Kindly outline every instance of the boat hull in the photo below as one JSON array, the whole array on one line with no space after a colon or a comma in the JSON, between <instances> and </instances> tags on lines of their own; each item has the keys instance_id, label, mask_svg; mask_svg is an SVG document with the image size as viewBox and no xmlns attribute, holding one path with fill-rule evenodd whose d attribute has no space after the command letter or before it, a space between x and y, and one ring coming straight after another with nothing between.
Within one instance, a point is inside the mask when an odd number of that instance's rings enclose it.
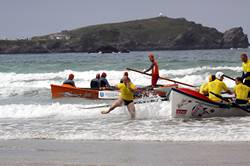
<instances>
[{"instance_id":1,"label":"boat hull","mask_svg":"<svg viewBox=\"0 0 250 166\"><path fill-rule=\"evenodd\" d=\"M51 90L52 98L69 97L76 97L94 99L117 99L119 96L119 91L117 90L101 90L86 88L80 88L74 87L70 85L65 84L61 85L57 85L51 84ZM168 98L169 95L172 88L175 88L179 86L176 84L170 84L172 85L167 85L151 90L139 90L137 96L134 97L139 98L152 95L157 95L163 97Z\"/></svg>"},{"instance_id":2,"label":"boat hull","mask_svg":"<svg viewBox=\"0 0 250 166\"><path fill-rule=\"evenodd\" d=\"M102 90L102 91L94 89L86 88L81 88L73 87L69 85L57 85L51 84L51 90L52 98L69 97L76 97L92 99L114 99L118 98L119 94L119 92L118 91L110 90Z\"/></svg>"},{"instance_id":3,"label":"boat hull","mask_svg":"<svg viewBox=\"0 0 250 166\"><path fill-rule=\"evenodd\" d=\"M240 108L230 105L232 104L217 103L210 100L205 96L195 91L188 89L184 88L181 88L177 89L172 89L170 96L171 112L173 118L203 118L218 117L222 117L243 116L249 116L250 114ZM250 106L248 106L243 107L249 110L250 110Z\"/></svg>"}]
</instances>

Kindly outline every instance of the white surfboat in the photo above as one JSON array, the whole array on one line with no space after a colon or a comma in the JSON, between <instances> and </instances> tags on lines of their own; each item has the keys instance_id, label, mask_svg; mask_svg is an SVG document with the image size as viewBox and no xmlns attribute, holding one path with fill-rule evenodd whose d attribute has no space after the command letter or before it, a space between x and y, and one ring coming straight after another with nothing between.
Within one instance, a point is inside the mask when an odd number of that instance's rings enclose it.
<instances>
[{"instance_id":1,"label":"white surfboat","mask_svg":"<svg viewBox=\"0 0 250 166\"><path fill-rule=\"evenodd\" d=\"M218 117L222 117L243 116L250 116L250 105L241 106L232 104L219 103L211 101L209 98L195 91L190 89L182 88L177 89L173 88L170 95L171 113L173 118L203 118Z\"/></svg>"}]
</instances>

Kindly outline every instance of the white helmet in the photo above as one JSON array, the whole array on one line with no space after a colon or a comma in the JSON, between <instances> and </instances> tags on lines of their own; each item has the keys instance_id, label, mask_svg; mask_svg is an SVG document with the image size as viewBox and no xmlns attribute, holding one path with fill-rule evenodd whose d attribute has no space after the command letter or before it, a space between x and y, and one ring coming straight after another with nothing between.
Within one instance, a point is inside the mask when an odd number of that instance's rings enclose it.
<instances>
[{"instance_id":1,"label":"white helmet","mask_svg":"<svg viewBox=\"0 0 250 166\"><path fill-rule=\"evenodd\" d=\"M215 76L217 79L221 79L224 74L223 72L217 72L215 75Z\"/></svg>"}]
</instances>

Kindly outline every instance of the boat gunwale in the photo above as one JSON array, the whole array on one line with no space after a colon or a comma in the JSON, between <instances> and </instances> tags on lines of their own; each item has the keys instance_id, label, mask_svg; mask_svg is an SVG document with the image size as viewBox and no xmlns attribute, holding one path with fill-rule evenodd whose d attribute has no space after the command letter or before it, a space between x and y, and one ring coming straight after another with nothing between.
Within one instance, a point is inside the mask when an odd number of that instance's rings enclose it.
<instances>
[{"instance_id":1,"label":"boat gunwale","mask_svg":"<svg viewBox=\"0 0 250 166\"><path fill-rule=\"evenodd\" d=\"M230 104L222 103L215 102L210 100L211 101L207 100L206 100L202 98L200 98L194 95L187 93L176 88L172 88L172 90L178 93L180 93L189 97L205 102L209 104L212 104L220 107L221 108L239 108L237 107L236 107ZM250 105L249 104L244 106L240 105L243 107L247 109L249 109L250 107Z\"/></svg>"}]
</instances>

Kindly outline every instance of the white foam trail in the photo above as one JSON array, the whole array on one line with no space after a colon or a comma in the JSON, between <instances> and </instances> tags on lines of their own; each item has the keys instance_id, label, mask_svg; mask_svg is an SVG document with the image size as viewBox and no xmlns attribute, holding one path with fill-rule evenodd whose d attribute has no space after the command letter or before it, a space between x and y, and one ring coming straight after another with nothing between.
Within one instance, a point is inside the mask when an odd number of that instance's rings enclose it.
<instances>
[{"instance_id":1,"label":"white foam trail","mask_svg":"<svg viewBox=\"0 0 250 166\"><path fill-rule=\"evenodd\" d=\"M125 115L127 114L127 110L125 106L117 108L111 113L106 116L101 114L100 112L109 107L98 108L88 109L92 107L106 105L105 103L101 104L93 105L94 104L89 105L73 104L64 104L54 103L50 105L29 104L29 105L20 104L0 105L0 118L11 118L15 119L22 118L35 118L52 117L56 119L77 119L82 118L84 119L93 118L108 117L121 114ZM136 104L136 108L138 113L138 118L148 118L157 116L168 116L166 109L170 103L164 102L159 101L159 102L148 103L140 104Z\"/></svg>"}]
</instances>

